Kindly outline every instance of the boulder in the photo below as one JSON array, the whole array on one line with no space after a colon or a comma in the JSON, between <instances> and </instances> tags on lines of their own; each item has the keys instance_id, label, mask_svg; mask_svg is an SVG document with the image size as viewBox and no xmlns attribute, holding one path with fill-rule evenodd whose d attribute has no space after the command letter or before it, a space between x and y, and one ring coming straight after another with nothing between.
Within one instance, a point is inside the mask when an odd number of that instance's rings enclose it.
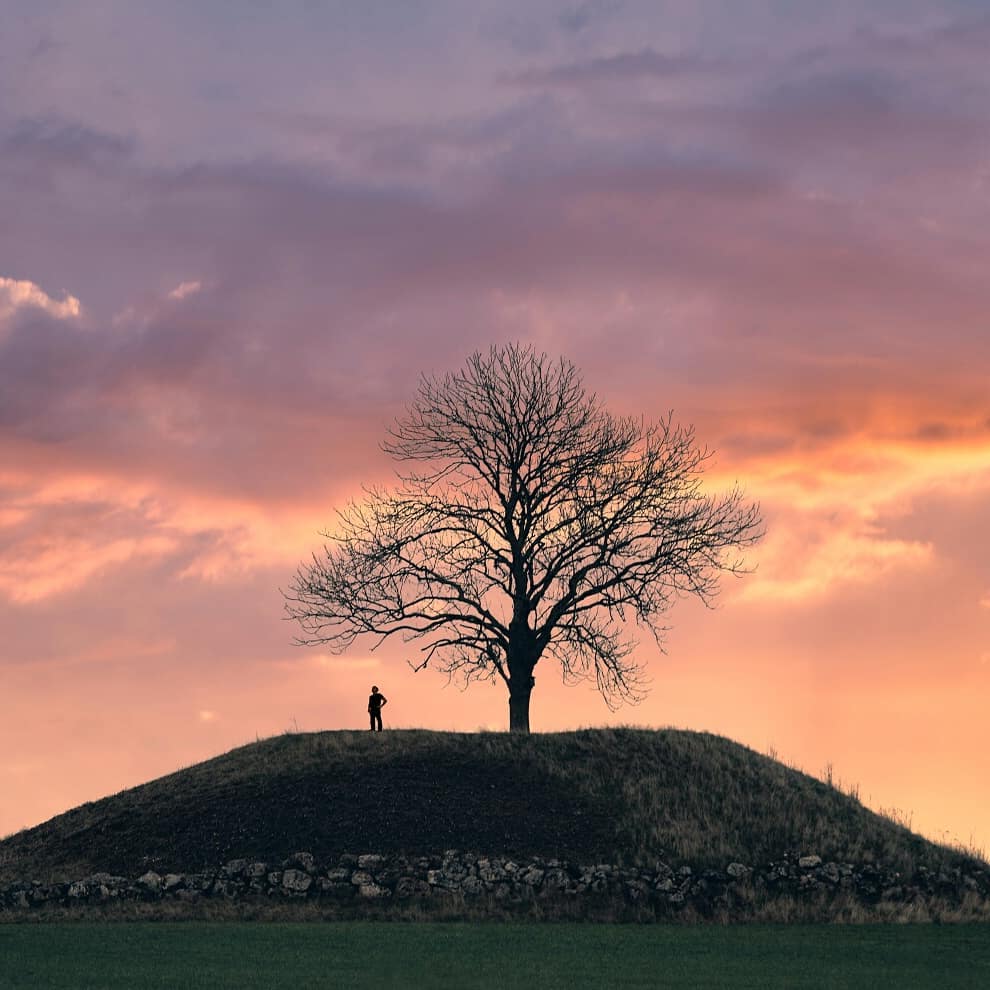
<instances>
[{"instance_id":1,"label":"boulder","mask_svg":"<svg viewBox=\"0 0 990 990\"><path fill-rule=\"evenodd\" d=\"M293 868L304 871L310 874L315 873L315 860L313 855L308 852L296 852L289 857L283 864L283 868Z\"/></svg>"},{"instance_id":2,"label":"boulder","mask_svg":"<svg viewBox=\"0 0 990 990\"><path fill-rule=\"evenodd\" d=\"M145 893L157 895L161 892L163 880L159 874L153 871L148 871L138 878L136 882L139 888L141 888Z\"/></svg>"},{"instance_id":3,"label":"boulder","mask_svg":"<svg viewBox=\"0 0 990 990\"><path fill-rule=\"evenodd\" d=\"M531 887L537 887L542 883L544 875L543 870L533 866L526 870L521 877L521 881Z\"/></svg>"},{"instance_id":4,"label":"boulder","mask_svg":"<svg viewBox=\"0 0 990 990\"><path fill-rule=\"evenodd\" d=\"M240 877L248 865L247 859L235 859L228 862L221 868L220 873L222 877L229 879L234 879Z\"/></svg>"},{"instance_id":5,"label":"boulder","mask_svg":"<svg viewBox=\"0 0 990 990\"><path fill-rule=\"evenodd\" d=\"M313 883L313 878L309 873L302 870L289 868L283 872L281 884L282 889L291 894L296 895L305 895Z\"/></svg>"},{"instance_id":6,"label":"boulder","mask_svg":"<svg viewBox=\"0 0 990 990\"><path fill-rule=\"evenodd\" d=\"M167 893L177 890L185 885L185 877L181 874L170 873L165 875L162 885L164 891Z\"/></svg>"}]
</instances>

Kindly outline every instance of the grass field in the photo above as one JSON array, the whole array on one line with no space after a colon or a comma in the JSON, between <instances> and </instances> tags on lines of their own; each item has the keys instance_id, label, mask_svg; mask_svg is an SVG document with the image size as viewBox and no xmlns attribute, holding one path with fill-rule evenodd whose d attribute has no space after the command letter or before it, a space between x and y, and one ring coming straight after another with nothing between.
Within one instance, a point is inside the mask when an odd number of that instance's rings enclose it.
<instances>
[{"instance_id":1,"label":"grass field","mask_svg":"<svg viewBox=\"0 0 990 990\"><path fill-rule=\"evenodd\" d=\"M10 924L0 926L0 987L8 990L21 987L135 989L168 987L307 988L422 988L560 990L567 988L816 988L925 989L990 987L990 926L699 926L687 927L569 924L417 924L356 922L327 924L177 923L87 924Z\"/></svg>"}]
</instances>

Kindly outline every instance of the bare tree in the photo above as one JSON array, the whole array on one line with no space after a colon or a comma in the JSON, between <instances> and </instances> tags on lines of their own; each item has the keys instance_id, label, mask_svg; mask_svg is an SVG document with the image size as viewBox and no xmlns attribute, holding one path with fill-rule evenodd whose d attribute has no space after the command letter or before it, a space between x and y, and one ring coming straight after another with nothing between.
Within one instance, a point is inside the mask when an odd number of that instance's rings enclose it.
<instances>
[{"instance_id":1,"label":"bare tree","mask_svg":"<svg viewBox=\"0 0 990 990\"><path fill-rule=\"evenodd\" d=\"M390 430L382 449L408 466L396 491L368 490L366 500L340 511L337 532L321 534L334 542L297 571L286 597L286 614L302 624L301 643L320 643L342 652L360 635L421 641L417 670L431 666L469 682L502 678L509 691L510 730L528 732L534 668L545 655L559 662L565 684L593 677L610 708L643 697L643 681L626 632L629 618L647 627L662 646L662 618L677 596L692 595L711 605L720 573L744 571L738 552L762 535L758 505L745 503L739 488L717 497L702 495L699 478L711 452L697 447L693 429L673 425L671 415L654 424L610 415L584 388L577 369L565 359L554 361L528 347L512 345L472 355L461 372L421 380L416 400Z\"/></svg>"}]
</instances>

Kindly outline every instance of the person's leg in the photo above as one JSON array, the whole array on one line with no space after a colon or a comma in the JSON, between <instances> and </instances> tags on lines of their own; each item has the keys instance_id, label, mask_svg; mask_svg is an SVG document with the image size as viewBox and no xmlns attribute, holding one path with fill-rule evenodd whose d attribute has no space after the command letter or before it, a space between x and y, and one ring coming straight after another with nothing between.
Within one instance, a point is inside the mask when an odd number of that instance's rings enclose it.
<instances>
[{"instance_id":1,"label":"person's leg","mask_svg":"<svg viewBox=\"0 0 990 990\"><path fill-rule=\"evenodd\" d=\"M370 727L370 731L375 731L375 714L370 712L369 711Z\"/></svg>"},{"instance_id":2,"label":"person's leg","mask_svg":"<svg viewBox=\"0 0 990 990\"><path fill-rule=\"evenodd\" d=\"M377 725L377 731L382 731L383 728L382 724L382 720L381 713L379 712L375 714L375 718Z\"/></svg>"}]
</instances>

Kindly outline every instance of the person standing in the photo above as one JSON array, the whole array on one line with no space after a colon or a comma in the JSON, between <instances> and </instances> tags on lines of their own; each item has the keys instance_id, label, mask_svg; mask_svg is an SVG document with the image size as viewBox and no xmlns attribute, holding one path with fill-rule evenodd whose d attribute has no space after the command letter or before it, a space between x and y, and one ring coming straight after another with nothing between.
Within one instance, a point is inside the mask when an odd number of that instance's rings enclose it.
<instances>
[{"instance_id":1,"label":"person standing","mask_svg":"<svg viewBox=\"0 0 990 990\"><path fill-rule=\"evenodd\" d=\"M370 718L370 727L371 731L382 731L382 723L381 710L387 702L387 700L384 695L380 693L378 686L372 686L371 693L368 704L368 711Z\"/></svg>"}]
</instances>

